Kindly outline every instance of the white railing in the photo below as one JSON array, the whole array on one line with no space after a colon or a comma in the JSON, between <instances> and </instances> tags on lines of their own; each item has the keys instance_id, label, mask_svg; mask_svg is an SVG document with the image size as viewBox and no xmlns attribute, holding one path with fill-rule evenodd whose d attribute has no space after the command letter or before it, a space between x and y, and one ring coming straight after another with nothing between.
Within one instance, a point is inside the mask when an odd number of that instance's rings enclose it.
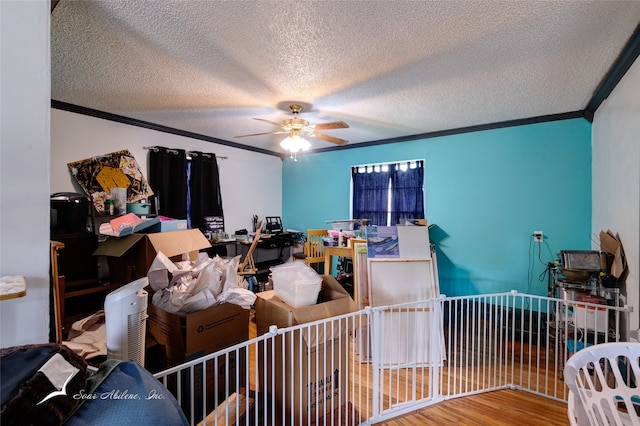
<instances>
[{"instance_id":1,"label":"white railing","mask_svg":"<svg viewBox=\"0 0 640 426\"><path fill-rule=\"evenodd\" d=\"M177 398L191 424L309 425L349 425L377 423L444 400L507 388L525 391L566 402L568 391L562 379L563 366L570 355L585 346L619 340L628 308L569 301L511 292L481 296L447 297L386 307L367 308L358 312L282 329L271 327L269 333L243 343L161 372L155 375Z\"/></svg>"}]
</instances>

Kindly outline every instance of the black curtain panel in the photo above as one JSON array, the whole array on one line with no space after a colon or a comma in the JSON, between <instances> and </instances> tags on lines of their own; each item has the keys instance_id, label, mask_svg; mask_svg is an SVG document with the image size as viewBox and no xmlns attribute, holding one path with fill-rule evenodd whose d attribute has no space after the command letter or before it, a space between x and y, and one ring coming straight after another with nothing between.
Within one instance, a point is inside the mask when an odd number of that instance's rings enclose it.
<instances>
[{"instance_id":1,"label":"black curtain panel","mask_svg":"<svg viewBox=\"0 0 640 426\"><path fill-rule=\"evenodd\" d=\"M185 151L178 149L170 149L162 147L151 147L149 150L149 168L148 172L149 176L149 183L155 194L158 210L157 214L176 219L187 219L187 160Z\"/></svg>"},{"instance_id":2,"label":"black curtain panel","mask_svg":"<svg viewBox=\"0 0 640 426\"><path fill-rule=\"evenodd\" d=\"M352 215L353 219L368 219L371 225L375 225L386 226L388 213L388 195L389 189L390 171L376 171L367 166L366 171L359 171L358 167L352 167L353 191L353 208Z\"/></svg>"},{"instance_id":3,"label":"black curtain panel","mask_svg":"<svg viewBox=\"0 0 640 426\"><path fill-rule=\"evenodd\" d=\"M223 216L222 200L220 186L219 173L215 154L204 154L200 152L190 152L191 156L191 161L189 185L190 201L190 219L191 227L207 231L204 218L208 216Z\"/></svg>"},{"instance_id":4,"label":"black curtain panel","mask_svg":"<svg viewBox=\"0 0 640 426\"><path fill-rule=\"evenodd\" d=\"M402 170L399 164L392 166L391 176L391 225L395 225L404 219L415 219L424 218L424 194L423 190L424 182L424 161L418 161L415 168L410 168L408 162L406 169Z\"/></svg>"}]
</instances>

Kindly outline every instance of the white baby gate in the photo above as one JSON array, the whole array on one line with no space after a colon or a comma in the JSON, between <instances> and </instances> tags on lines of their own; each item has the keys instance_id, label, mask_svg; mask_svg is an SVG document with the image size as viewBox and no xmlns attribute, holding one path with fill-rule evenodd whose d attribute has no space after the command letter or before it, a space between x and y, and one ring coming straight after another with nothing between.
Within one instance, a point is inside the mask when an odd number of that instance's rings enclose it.
<instances>
[{"instance_id":1,"label":"white baby gate","mask_svg":"<svg viewBox=\"0 0 640 426\"><path fill-rule=\"evenodd\" d=\"M287 328L271 327L269 333L240 344L166 370L155 375L176 397L191 424L222 425L345 425L374 424L446 400L505 388L525 391L560 401L567 401L568 390L562 379L563 369L567 359L576 351L596 343L619 341L630 310L626 307L598 305L523 294L514 292L478 296L448 297L385 307L367 308L358 312Z\"/></svg>"}]
</instances>

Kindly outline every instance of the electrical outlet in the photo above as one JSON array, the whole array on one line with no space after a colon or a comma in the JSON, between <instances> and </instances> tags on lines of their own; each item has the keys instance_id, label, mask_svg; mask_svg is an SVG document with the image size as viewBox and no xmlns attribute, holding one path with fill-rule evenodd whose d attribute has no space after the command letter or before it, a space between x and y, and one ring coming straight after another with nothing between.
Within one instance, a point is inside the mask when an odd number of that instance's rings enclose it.
<instances>
[{"instance_id":1,"label":"electrical outlet","mask_svg":"<svg viewBox=\"0 0 640 426\"><path fill-rule=\"evenodd\" d=\"M533 233L534 241L539 243L543 242L543 231L534 231Z\"/></svg>"}]
</instances>

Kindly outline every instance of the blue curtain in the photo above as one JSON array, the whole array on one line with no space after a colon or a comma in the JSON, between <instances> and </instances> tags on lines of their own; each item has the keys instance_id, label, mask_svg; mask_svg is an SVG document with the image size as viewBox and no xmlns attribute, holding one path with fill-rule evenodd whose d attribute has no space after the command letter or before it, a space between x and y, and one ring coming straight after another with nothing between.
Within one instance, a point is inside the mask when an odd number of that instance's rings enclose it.
<instances>
[{"instance_id":1,"label":"blue curtain","mask_svg":"<svg viewBox=\"0 0 640 426\"><path fill-rule=\"evenodd\" d=\"M399 164L392 166L391 177L391 202L392 206L391 211L391 225L395 225L404 219L413 219L424 218L424 195L423 191L424 183L424 166L423 161L418 161L415 168L410 168L408 162L406 170L402 170Z\"/></svg>"},{"instance_id":2,"label":"blue curtain","mask_svg":"<svg viewBox=\"0 0 640 426\"><path fill-rule=\"evenodd\" d=\"M359 172L357 167L352 167L353 191L353 198L352 219L368 219L371 225L377 225L386 226L388 213L388 199L389 183L391 171L374 171L369 168L369 171Z\"/></svg>"}]
</instances>

